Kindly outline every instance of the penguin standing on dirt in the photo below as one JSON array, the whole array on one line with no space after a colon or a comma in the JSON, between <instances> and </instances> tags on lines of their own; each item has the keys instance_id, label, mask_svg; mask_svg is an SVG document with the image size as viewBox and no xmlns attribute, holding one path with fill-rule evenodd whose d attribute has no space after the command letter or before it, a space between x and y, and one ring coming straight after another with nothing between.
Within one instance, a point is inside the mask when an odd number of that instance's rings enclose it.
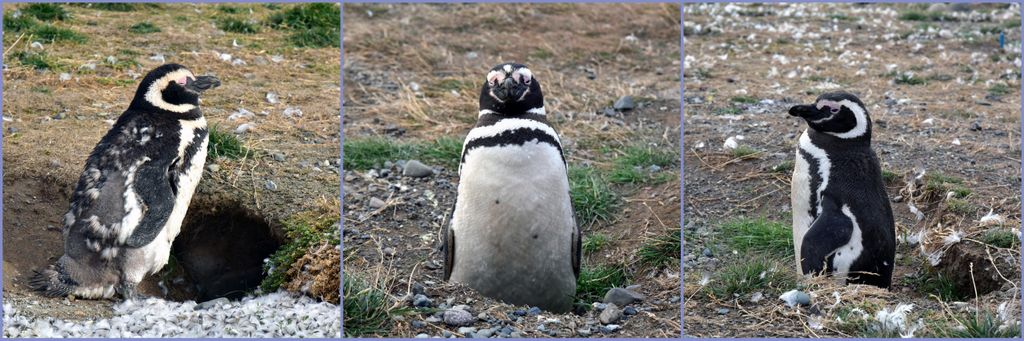
<instances>
[{"instance_id":1,"label":"penguin standing on dirt","mask_svg":"<svg viewBox=\"0 0 1024 341\"><path fill-rule=\"evenodd\" d=\"M565 312L572 309L580 266L581 237L570 198L566 164L558 135L547 122L540 84L525 65L509 63L499 65L490 70L481 91L478 122L465 139L459 170L460 178L457 198L450 225L445 230L443 244L445 254L444 279L464 283L484 295L513 304L526 304L554 312Z\"/></svg>"},{"instance_id":2,"label":"penguin standing on dirt","mask_svg":"<svg viewBox=\"0 0 1024 341\"><path fill-rule=\"evenodd\" d=\"M821 94L812 105L798 105L789 109L789 114L804 119L809 126L799 138L792 180L793 237L798 265L802 274L811 275L824 272L845 278L848 283L868 284L886 288L890 287L895 255L895 233L893 216L884 184L878 159L871 147L871 121L863 103L854 95L843 92Z\"/></svg>"},{"instance_id":3,"label":"penguin standing on dirt","mask_svg":"<svg viewBox=\"0 0 1024 341\"><path fill-rule=\"evenodd\" d=\"M111 298L116 293L126 300L137 297L135 289L145 275L156 273L167 263L172 242L178 234L191 199L202 174L207 152L208 134L206 121L199 108L199 96L206 90L219 86L221 81L211 76L198 77L181 65L165 64L149 72L141 82L130 105L96 146L88 158L70 202L70 209L64 217L63 226L65 253L56 263L36 272L30 280L30 286L44 295L53 297L71 295L83 298Z\"/></svg>"}]
</instances>

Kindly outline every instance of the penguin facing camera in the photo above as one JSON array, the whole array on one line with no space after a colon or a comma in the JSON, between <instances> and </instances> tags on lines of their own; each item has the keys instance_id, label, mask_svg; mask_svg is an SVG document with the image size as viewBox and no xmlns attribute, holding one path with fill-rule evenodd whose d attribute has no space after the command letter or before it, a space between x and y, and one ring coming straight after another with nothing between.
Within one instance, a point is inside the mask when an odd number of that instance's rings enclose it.
<instances>
[{"instance_id":1,"label":"penguin facing camera","mask_svg":"<svg viewBox=\"0 0 1024 341\"><path fill-rule=\"evenodd\" d=\"M445 230L443 240L445 280L464 283L484 295L509 303L536 306L552 312L571 311L579 273L581 238L569 194L567 167L558 135L547 122L540 83L524 64L505 63L497 65L488 72L480 94L480 107L477 124L469 133L464 143L459 170L458 192L450 224Z\"/></svg>"},{"instance_id":2,"label":"penguin facing camera","mask_svg":"<svg viewBox=\"0 0 1024 341\"><path fill-rule=\"evenodd\" d=\"M63 219L64 254L53 264L36 272L30 279L30 286L44 295L54 297L71 295L87 299L110 298L117 294L126 300L138 297L135 288L147 274L154 274L167 263L172 243L179 232L191 199L202 174L207 152L208 134L206 121L199 108L201 94L220 85L220 81L214 76L194 76L190 70L178 64L165 64L151 71L143 78L128 108L95 147L85 162L85 167L70 200L70 208Z\"/></svg>"},{"instance_id":3,"label":"penguin facing camera","mask_svg":"<svg viewBox=\"0 0 1024 341\"><path fill-rule=\"evenodd\" d=\"M886 288L890 287L895 255L895 231L893 215L882 177L878 159L871 147L871 119L863 103L855 95L843 92L821 94L811 105L797 105L789 109L789 114L801 118L807 122L808 127L800 136L791 184L791 201L793 212L793 236L798 270L802 275L830 274L849 283L868 284Z\"/></svg>"}]
</instances>

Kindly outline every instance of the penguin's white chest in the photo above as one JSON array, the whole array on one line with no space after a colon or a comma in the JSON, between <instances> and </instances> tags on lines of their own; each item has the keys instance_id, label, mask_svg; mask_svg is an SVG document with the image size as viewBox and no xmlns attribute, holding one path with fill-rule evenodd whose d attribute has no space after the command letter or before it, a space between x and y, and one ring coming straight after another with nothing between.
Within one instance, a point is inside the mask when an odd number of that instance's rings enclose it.
<instances>
[{"instance_id":1,"label":"penguin's white chest","mask_svg":"<svg viewBox=\"0 0 1024 341\"><path fill-rule=\"evenodd\" d=\"M821 211L821 194L827 186L831 168L831 162L826 152L813 144L806 130L801 134L795 156L794 169L791 184L791 203L793 218L793 232L795 255L799 273L801 266L801 252L803 240L811 225ZM805 155L810 156L809 160Z\"/></svg>"},{"instance_id":2,"label":"penguin's white chest","mask_svg":"<svg viewBox=\"0 0 1024 341\"><path fill-rule=\"evenodd\" d=\"M495 281L494 287L501 285L504 274L528 279L538 283L518 283L530 288L540 284L565 282L565 276L572 277L571 248L575 224L569 193L569 187L565 166L557 149L549 144L537 142L528 142L523 145L484 147L469 151L462 166L456 207L452 225L456 240L456 259L451 279L465 282ZM551 292L563 292L549 287ZM480 287L492 287L490 283Z\"/></svg>"},{"instance_id":3,"label":"penguin's white chest","mask_svg":"<svg viewBox=\"0 0 1024 341\"><path fill-rule=\"evenodd\" d=\"M167 262L173 241L180 232L181 226L196 188L201 178L207 154L208 136L202 138L196 151L189 160L180 160L186 156L187 148L192 145L199 130L206 129L206 121L204 117L194 120L181 120L180 141L176 152L180 163L186 165L184 174L178 177L177 186L178 190L173 208L169 217L158 236L148 245L144 247L150 274L160 270Z\"/></svg>"}]
</instances>

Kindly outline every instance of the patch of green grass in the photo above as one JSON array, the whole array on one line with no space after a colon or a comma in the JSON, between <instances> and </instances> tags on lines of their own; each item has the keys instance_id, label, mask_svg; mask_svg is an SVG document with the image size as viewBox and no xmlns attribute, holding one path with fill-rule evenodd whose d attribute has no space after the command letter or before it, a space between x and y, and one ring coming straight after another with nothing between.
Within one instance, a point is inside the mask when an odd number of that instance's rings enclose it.
<instances>
[{"instance_id":1,"label":"patch of green grass","mask_svg":"<svg viewBox=\"0 0 1024 341\"><path fill-rule=\"evenodd\" d=\"M731 154L733 158L745 158L760 153L761 151L749 146L739 146L731 150Z\"/></svg>"},{"instance_id":2,"label":"patch of green grass","mask_svg":"<svg viewBox=\"0 0 1024 341\"><path fill-rule=\"evenodd\" d=\"M882 170L881 173L883 179L885 183L890 183L888 184L894 183L899 180L899 175L894 172L887 170Z\"/></svg>"},{"instance_id":3,"label":"patch of green grass","mask_svg":"<svg viewBox=\"0 0 1024 341\"><path fill-rule=\"evenodd\" d=\"M925 176L925 189L939 196L944 197L949 192L954 192L954 198L965 198L971 194L971 190L963 186L963 180L939 173L930 173Z\"/></svg>"},{"instance_id":4,"label":"patch of green grass","mask_svg":"<svg viewBox=\"0 0 1024 341\"><path fill-rule=\"evenodd\" d=\"M951 75L947 74L940 74L936 73L938 74L933 74L928 77L928 80L932 80L936 81L947 82L952 80L955 78Z\"/></svg>"},{"instance_id":5,"label":"patch of green grass","mask_svg":"<svg viewBox=\"0 0 1024 341\"><path fill-rule=\"evenodd\" d=\"M793 254L794 250L792 231L791 227L777 221L769 220L763 217L753 219L744 217L729 221L721 225L721 236L725 236L726 243L732 248L742 252L766 253L781 257Z\"/></svg>"},{"instance_id":6,"label":"patch of green grass","mask_svg":"<svg viewBox=\"0 0 1024 341\"><path fill-rule=\"evenodd\" d=\"M267 274L259 286L263 292L274 292L288 280L287 271L310 247L326 243L332 245L340 245L339 215L324 211L306 211L295 214L283 221L286 238L290 241L281 247L270 256L264 267Z\"/></svg>"},{"instance_id":7,"label":"patch of green grass","mask_svg":"<svg viewBox=\"0 0 1024 341\"><path fill-rule=\"evenodd\" d=\"M294 32L289 38L293 45L300 47L340 47L340 6L332 3L308 3L293 7L285 11L274 14L268 20L271 27L278 29L288 29Z\"/></svg>"},{"instance_id":8,"label":"patch of green grass","mask_svg":"<svg viewBox=\"0 0 1024 341\"><path fill-rule=\"evenodd\" d=\"M900 14L899 19L906 21L957 21L957 18L935 11L923 11L913 10L911 11L907 11Z\"/></svg>"},{"instance_id":9,"label":"patch of green grass","mask_svg":"<svg viewBox=\"0 0 1024 341\"><path fill-rule=\"evenodd\" d=\"M224 13L231 14L237 14L242 13L243 9L242 8L225 5L222 4L217 6L217 10Z\"/></svg>"},{"instance_id":10,"label":"patch of green grass","mask_svg":"<svg viewBox=\"0 0 1024 341\"><path fill-rule=\"evenodd\" d=\"M964 328L958 328L954 326L942 329L938 334L942 337L953 338L1018 338L1022 335L1019 326L1013 325L1000 329L1002 323L995 313L985 311L974 314L966 313L955 320Z\"/></svg>"},{"instance_id":11,"label":"patch of green grass","mask_svg":"<svg viewBox=\"0 0 1024 341\"><path fill-rule=\"evenodd\" d=\"M677 266L680 259L681 249L681 230L676 229L668 232L667 234L658 236L647 241L641 246L637 253L639 257L640 262L653 268L659 268L676 264Z\"/></svg>"},{"instance_id":12,"label":"patch of green grass","mask_svg":"<svg viewBox=\"0 0 1024 341\"><path fill-rule=\"evenodd\" d=\"M772 173L780 173L784 174L792 172L795 166L794 160L786 160L772 167L771 170Z\"/></svg>"},{"instance_id":13,"label":"patch of green grass","mask_svg":"<svg viewBox=\"0 0 1024 341\"><path fill-rule=\"evenodd\" d=\"M927 84L927 80L908 72L899 73L894 80L895 84L918 85L922 85Z\"/></svg>"},{"instance_id":14,"label":"patch of green grass","mask_svg":"<svg viewBox=\"0 0 1024 341\"><path fill-rule=\"evenodd\" d=\"M33 3L21 9L23 15L34 17L42 21L56 21L54 20L62 21L66 20L70 17L69 14L61 5L53 3Z\"/></svg>"},{"instance_id":15,"label":"patch of green grass","mask_svg":"<svg viewBox=\"0 0 1024 341\"><path fill-rule=\"evenodd\" d=\"M119 12L128 12L137 10L140 4L132 3L93 3L89 7L100 10Z\"/></svg>"},{"instance_id":16,"label":"patch of green grass","mask_svg":"<svg viewBox=\"0 0 1024 341\"><path fill-rule=\"evenodd\" d=\"M1020 244L1021 242L1019 238L1011 231L1003 229L993 229L983 233L980 239L983 242L990 245L1002 248L1011 248Z\"/></svg>"},{"instance_id":17,"label":"patch of green grass","mask_svg":"<svg viewBox=\"0 0 1024 341\"><path fill-rule=\"evenodd\" d=\"M553 57L554 57L554 53L548 50L541 48L536 48L530 55L531 58L536 59L549 59Z\"/></svg>"},{"instance_id":18,"label":"patch of green grass","mask_svg":"<svg viewBox=\"0 0 1024 341\"><path fill-rule=\"evenodd\" d=\"M254 23L239 19L230 17L222 17L217 20L217 27L227 32L241 33L246 34L259 33L259 27Z\"/></svg>"},{"instance_id":19,"label":"patch of green grass","mask_svg":"<svg viewBox=\"0 0 1024 341\"><path fill-rule=\"evenodd\" d=\"M3 27L4 31L13 32L18 32L29 29L34 27L39 23L31 17L26 15L14 16L11 11L7 13L4 13L3 22Z\"/></svg>"},{"instance_id":20,"label":"patch of green grass","mask_svg":"<svg viewBox=\"0 0 1024 341\"><path fill-rule=\"evenodd\" d=\"M961 292L953 279L939 271L934 269L929 269L925 273L918 276L911 277L906 280L906 284L912 287L918 292L924 295L934 295L947 302L952 301L959 301L971 297Z\"/></svg>"},{"instance_id":21,"label":"patch of green grass","mask_svg":"<svg viewBox=\"0 0 1024 341\"><path fill-rule=\"evenodd\" d=\"M752 104L760 102L759 101L759 100L755 98L746 96L736 96L729 99L734 103Z\"/></svg>"},{"instance_id":22,"label":"patch of green grass","mask_svg":"<svg viewBox=\"0 0 1024 341\"><path fill-rule=\"evenodd\" d=\"M37 40L46 43L51 43L59 41L67 41L77 43L83 43L87 41L86 37L70 29L56 27L46 24L36 26L32 29L32 33L39 39Z\"/></svg>"},{"instance_id":23,"label":"patch of green grass","mask_svg":"<svg viewBox=\"0 0 1024 341\"><path fill-rule=\"evenodd\" d=\"M852 20L849 16L841 14L833 14L828 17L831 19L835 19L839 21L848 21Z\"/></svg>"},{"instance_id":24,"label":"patch of green grass","mask_svg":"<svg viewBox=\"0 0 1024 341\"><path fill-rule=\"evenodd\" d=\"M19 61L20 64L31 67L37 70L55 70L59 69L63 66L45 53L40 52L40 53L35 52L17 51L12 56Z\"/></svg>"},{"instance_id":25,"label":"patch of green grass","mask_svg":"<svg viewBox=\"0 0 1024 341\"><path fill-rule=\"evenodd\" d=\"M250 152L236 136L230 132L226 132L219 129L218 125L212 125L209 131L208 154L208 160L214 160L220 157L231 159L235 159L249 155Z\"/></svg>"},{"instance_id":26,"label":"patch of green grass","mask_svg":"<svg viewBox=\"0 0 1024 341\"><path fill-rule=\"evenodd\" d=\"M996 83L989 87L988 91L989 95L998 97L999 96L1003 96L1009 94L1014 90L1005 84L1001 83Z\"/></svg>"},{"instance_id":27,"label":"patch of green grass","mask_svg":"<svg viewBox=\"0 0 1024 341\"><path fill-rule=\"evenodd\" d=\"M602 300L608 290L615 287L623 287L628 284L626 272L622 265L599 265L594 267L586 266L582 266L577 282L576 301L588 303Z\"/></svg>"},{"instance_id":28,"label":"patch of green grass","mask_svg":"<svg viewBox=\"0 0 1024 341\"><path fill-rule=\"evenodd\" d=\"M618 207L618 196L609 186L596 169L589 167L570 166L569 171L570 194L576 214L577 223L581 226L587 226L595 222L612 220L612 211Z\"/></svg>"},{"instance_id":29,"label":"patch of green grass","mask_svg":"<svg viewBox=\"0 0 1024 341\"><path fill-rule=\"evenodd\" d=\"M653 173L649 171L652 166L663 168L675 166L679 155L673 153L667 148L657 148L650 146L638 146L629 146L621 150L622 154L613 160L613 168L608 177L609 181L616 184L633 183L660 183L668 180L672 177L666 173Z\"/></svg>"},{"instance_id":30,"label":"patch of green grass","mask_svg":"<svg viewBox=\"0 0 1024 341\"><path fill-rule=\"evenodd\" d=\"M443 136L431 141L424 141L401 143L388 138L378 137L346 140L343 147L344 153L344 165L345 169L365 170L382 166L385 161L391 161L415 159L419 159L424 162L439 163L450 169L455 169L460 161L461 155L462 141L454 137Z\"/></svg>"},{"instance_id":31,"label":"patch of green grass","mask_svg":"<svg viewBox=\"0 0 1024 341\"><path fill-rule=\"evenodd\" d=\"M98 84L109 86L121 86L121 87L134 85L136 81L129 79L118 79L107 77L97 77L96 80Z\"/></svg>"},{"instance_id":32,"label":"patch of green grass","mask_svg":"<svg viewBox=\"0 0 1024 341\"><path fill-rule=\"evenodd\" d=\"M443 78L436 86L441 90L447 92L454 90L456 91L471 90L475 88L475 84L471 82L460 79L452 78Z\"/></svg>"},{"instance_id":33,"label":"patch of green grass","mask_svg":"<svg viewBox=\"0 0 1024 341\"><path fill-rule=\"evenodd\" d=\"M738 115L742 113L743 111L742 109L737 107L730 106L728 107L721 107L714 109L712 113L716 115Z\"/></svg>"},{"instance_id":34,"label":"patch of green grass","mask_svg":"<svg viewBox=\"0 0 1024 341\"><path fill-rule=\"evenodd\" d=\"M48 87L42 86L35 86L30 89L33 92L41 93L46 94L50 94L50 90Z\"/></svg>"},{"instance_id":35,"label":"patch of green grass","mask_svg":"<svg viewBox=\"0 0 1024 341\"><path fill-rule=\"evenodd\" d=\"M976 114L972 112L965 110L960 109L956 109L951 111L942 112L942 115L947 118L962 119L968 119L975 118Z\"/></svg>"},{"instance_id":36,"label":"patch of green grass","mask_svg":"<svg viewBox=\"0 0 1024 341\"><path fill-rule=\"evenodd\" d=\"M398 315L401 308L391 309L392 303L386 290L375 285L347 271L343 276L344 337L378 336L390 333L393 316Z\"/></svg>"},{"instance_id":37,"label":"patch of green grass","mask_svg":"<svg viewBox=\"0 0 1024 341\"><path fill-rule=\"evenodd\" d=\"M598 251L606 245L610 240L607 235L601 234L595 234L587 235L582 243L582 250L584 254L590 254Z\"/></svg>"},{"instance_id":38,"label":"patch of green grass","mask_svg":"<svg viewBox=\"0 0 1024 341\"><path fill-rule=\"evenodd\" d=\"M972 214L976 211L976 207L972 204L962 199L952 198L947 201L947 209L951 212L962 216L966 216Z\"/></svg>"},{"instance_id":39,"label":"patch of green grass","mask_svg":"<svg viewBox=\"0 0 1024 341\"><path fill-rule=\"evenodd\" d=\"M763 292L766 297L771 297L783 291L788 290L796 286L796 280L790 268L781 266L776 262L761 256L746 257L746 261L733 263L726 266L720 271L716 280L711 283L709 289L718 299L731 301L733 297L745 296L757 291Z\"/></svg>"},{"instance_id":40,"label":"patch of green grass","mask_svg":"<svg viewBox=\"0 0 1024 341\"><path fill-rule=\"evenodd\" d=\"M145 34L158 32L162 31L157 27L149 22L140 22L130 27L130 31L134 33L141 34Z\"/></svg>"}]
</instances>

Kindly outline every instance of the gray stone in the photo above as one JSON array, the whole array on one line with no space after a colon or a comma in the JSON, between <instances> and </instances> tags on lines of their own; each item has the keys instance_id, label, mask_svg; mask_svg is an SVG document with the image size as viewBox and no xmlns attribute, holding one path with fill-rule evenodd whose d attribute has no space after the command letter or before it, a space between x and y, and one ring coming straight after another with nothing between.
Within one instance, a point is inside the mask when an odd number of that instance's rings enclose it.
<instances>
[{"instance_id":1,"label":"gray stone","mask_svg":"<svg viewBox=\"0 0 1024 341\"><path fill-rule=\"evenodd\" d=\"M608 324L610 325L601 326L599 329L601 332L606 334L614 332L622 328L620 327L622 326L615 324Z\"/></svg>"},{"instance_id":2,"label":"gray stone","mask_svg":"<svg viewBox=\"0 0 1024 341\"><path fill-rule=\"evenodd\" d=\"M729 313L730 311L730 309L726 308L719 308L717 311L718 314L720 315L724 315Z\"/></svg>"},{"instance_id":3,"label":"gray stone","mask_svg":"<svg viewBox=\"0 0 1024 341\"><path fill-rule=\"evenodd\" d=\"M271 191L275 191L279 188L278 187L272 180L267 180L265 184L266 189L270 190Z\"/></svg>"},{"instance_id":4,"label":"gray stone","mask_svg":"<svg viewBox=\"0 0 1024 341\"><path fill-rule=\"evenodd\" d=\"M590 327L586 327L577 330L577 334L584 337L589 337L593 333Z\"/></svg>"},{"instance_id":5,"label":"gray stone","mask_svg":"<svg viewBox=\"0 0 1024 341\"><path fill-rule=\"evenodd\" d=\"M417 160L410 160L405 163L403 170L403 176L418 178L426 177L432 175L433 175L433 169Z\"/></svg>"},{"instance_id":6,"label":"gray stone","mask_svg":"<svg viewBox=\"0 0 1024 341\"><path fill-rule=\"evenodd\" d=\"M444 312L443 317L445 324L452 326L467 326L473 324L477 319L468 312L463 310L449 309Z\"/></svg>"},{"instance_id":7,"label":"gray stone","mask_svg":"<svg viewBox=\"0 0 1024 341\"><path fill-rule=\"evenodd\" d=\"M625 111L631 110L635 108L635 104L633 98L630 96L623 96L614 103L614 107L616 110Z\"/></svg>"},{"instance_id":8,"label":"gray stone","mask_svg":"<svg viewBox=\"0 0 1024 341\"><path fill-rule=\"evenodd\" d=\"M494 333L496 328L488 328L479 331L474 335L478 338L487 338L491 337Z\"/></svg>"},{"instance_id":9,"label":"gray stone","mask_svg":"<svg viewBox=\"0 0 1024 341\"><path fill-rule=\"evenodd\" d=\"M385 206L387 204L382 200L380 199L375 197L371 197L369 202L369 206L374 209L378 209Z\"/></svg>"},{"instance_id":10,"label":"gray stone","mask_svg":"<svg viewBox=\"0 0 1024 341\"><path fill-rule=\"evenodd\" d=\"M618 306L626 306L635 303L643 302L646 298L644 295L624 288L611 288L606 294L603 301L605 303L612 303Z\"/></svg>"},{"instance_id":11,"label":"gray stone","mask_svg":"<svg viewBox=\"0 0 1024 341\"><path fill-rule=\"evenodd\" d=\"M599 316L599 321L603 324L613 324L617 322L621 319L623 315L623 311L614 304L609 304L606 309L603 310Z\"/></svg>"},{"instance_id":12,"label":"gray stone","mask_svg":"<svg viewBox=\"0 0 1024 341\"><path fill-rule=\"evenodd\" d=\"M437 323L442 322L442 319L440 317L434 316L430 316L425 319L425 322L430 323Z\"/></svg>"},{"instance_id":13,"label":"gray stone","mask_svg":"<svg viewBox=\"0 0 1024 341\"><path fill-rule=\"evenodd\" d=\"M282 153L273 153L272 156L275 161L281 162L285 162L286 160L286 158L284 154Z\"/></svg>"},{"instance_id":14,"label":"gray stone","mask_svg":"<svg viewBox=\"0 0 1024 341\"><path fill-rule=\"evenodd\" d=\"M430 338L430 335L423 333L415 335L415 338Z\"/></svg>"},{"instance_id":15,"label":"gray stone","mask_svg":"<svg viewBox=\"0 0 1024 341\"><path fill-rule=\"evenodd\" d=\"M425 321L415 320L411 322L411 326L415 329L420 329L425 327L426 325Z\"/></svg>"},{"instance_id":16,"label":"gray stone","mask_svg":"<svg viewBox=\"0 0 1024 341\"><path fill-rule=\"evenodd\" d=\"M623 309L623 314L627 316L630 316L635 315L638 313L636 309L635 308L630 306Z\"/></svg>"},{"instance_id":17,"label":"gray stone","mask_svg":"<svg viewBox=\"0 0 1024 341\"><path fill-rule=\"evenodd\" d=\"M413 299L413 305L416 307L431 307L433 306L433 302L427 296L423 295L415 295Z\"/></svg>"},{"instance_id":18,"label":"gray stone","mask_svg":"<svg viewBox=\"0 0 1024 341\"><path fill-rule=\"evenodd\" d=\"M460 327L458 331L459 331L459 334L466 335L466 337L470 337L468 334L476 333L476 328L470 327Z\"/></svg>"},{"instance_id":19,"label":"gray stone","mask_svg":"<svg viewBox=\"0 0 1024 341\"><path fill-rule=\"evenodd\" d=\"M203 310L215 307L222 304L227 304L231 301L225 297L221 297L216 299L210 300L196 305L193 309L196 310Z\"/></svg>"},{"instance_id":20,"label":"gray stone","mask_svg":"<svg viewBox=\"0 0 1024 341\"><path fill-rule=\"evenodd\" d=\"M710 248L704 248L702 253L704 257L713 257L713 253Z\"/></svg>"},{"instance_id":21,"label":"gray stone","mask_svg":"<svg viewBox=\"0 0 1024 341\"><path fill-rule=\"evenodd\" d=\"M539 315L541 311L539 307L532 307L527 311L527 315L530 316L534 316Z\"/></svg>"}]
</instances>

